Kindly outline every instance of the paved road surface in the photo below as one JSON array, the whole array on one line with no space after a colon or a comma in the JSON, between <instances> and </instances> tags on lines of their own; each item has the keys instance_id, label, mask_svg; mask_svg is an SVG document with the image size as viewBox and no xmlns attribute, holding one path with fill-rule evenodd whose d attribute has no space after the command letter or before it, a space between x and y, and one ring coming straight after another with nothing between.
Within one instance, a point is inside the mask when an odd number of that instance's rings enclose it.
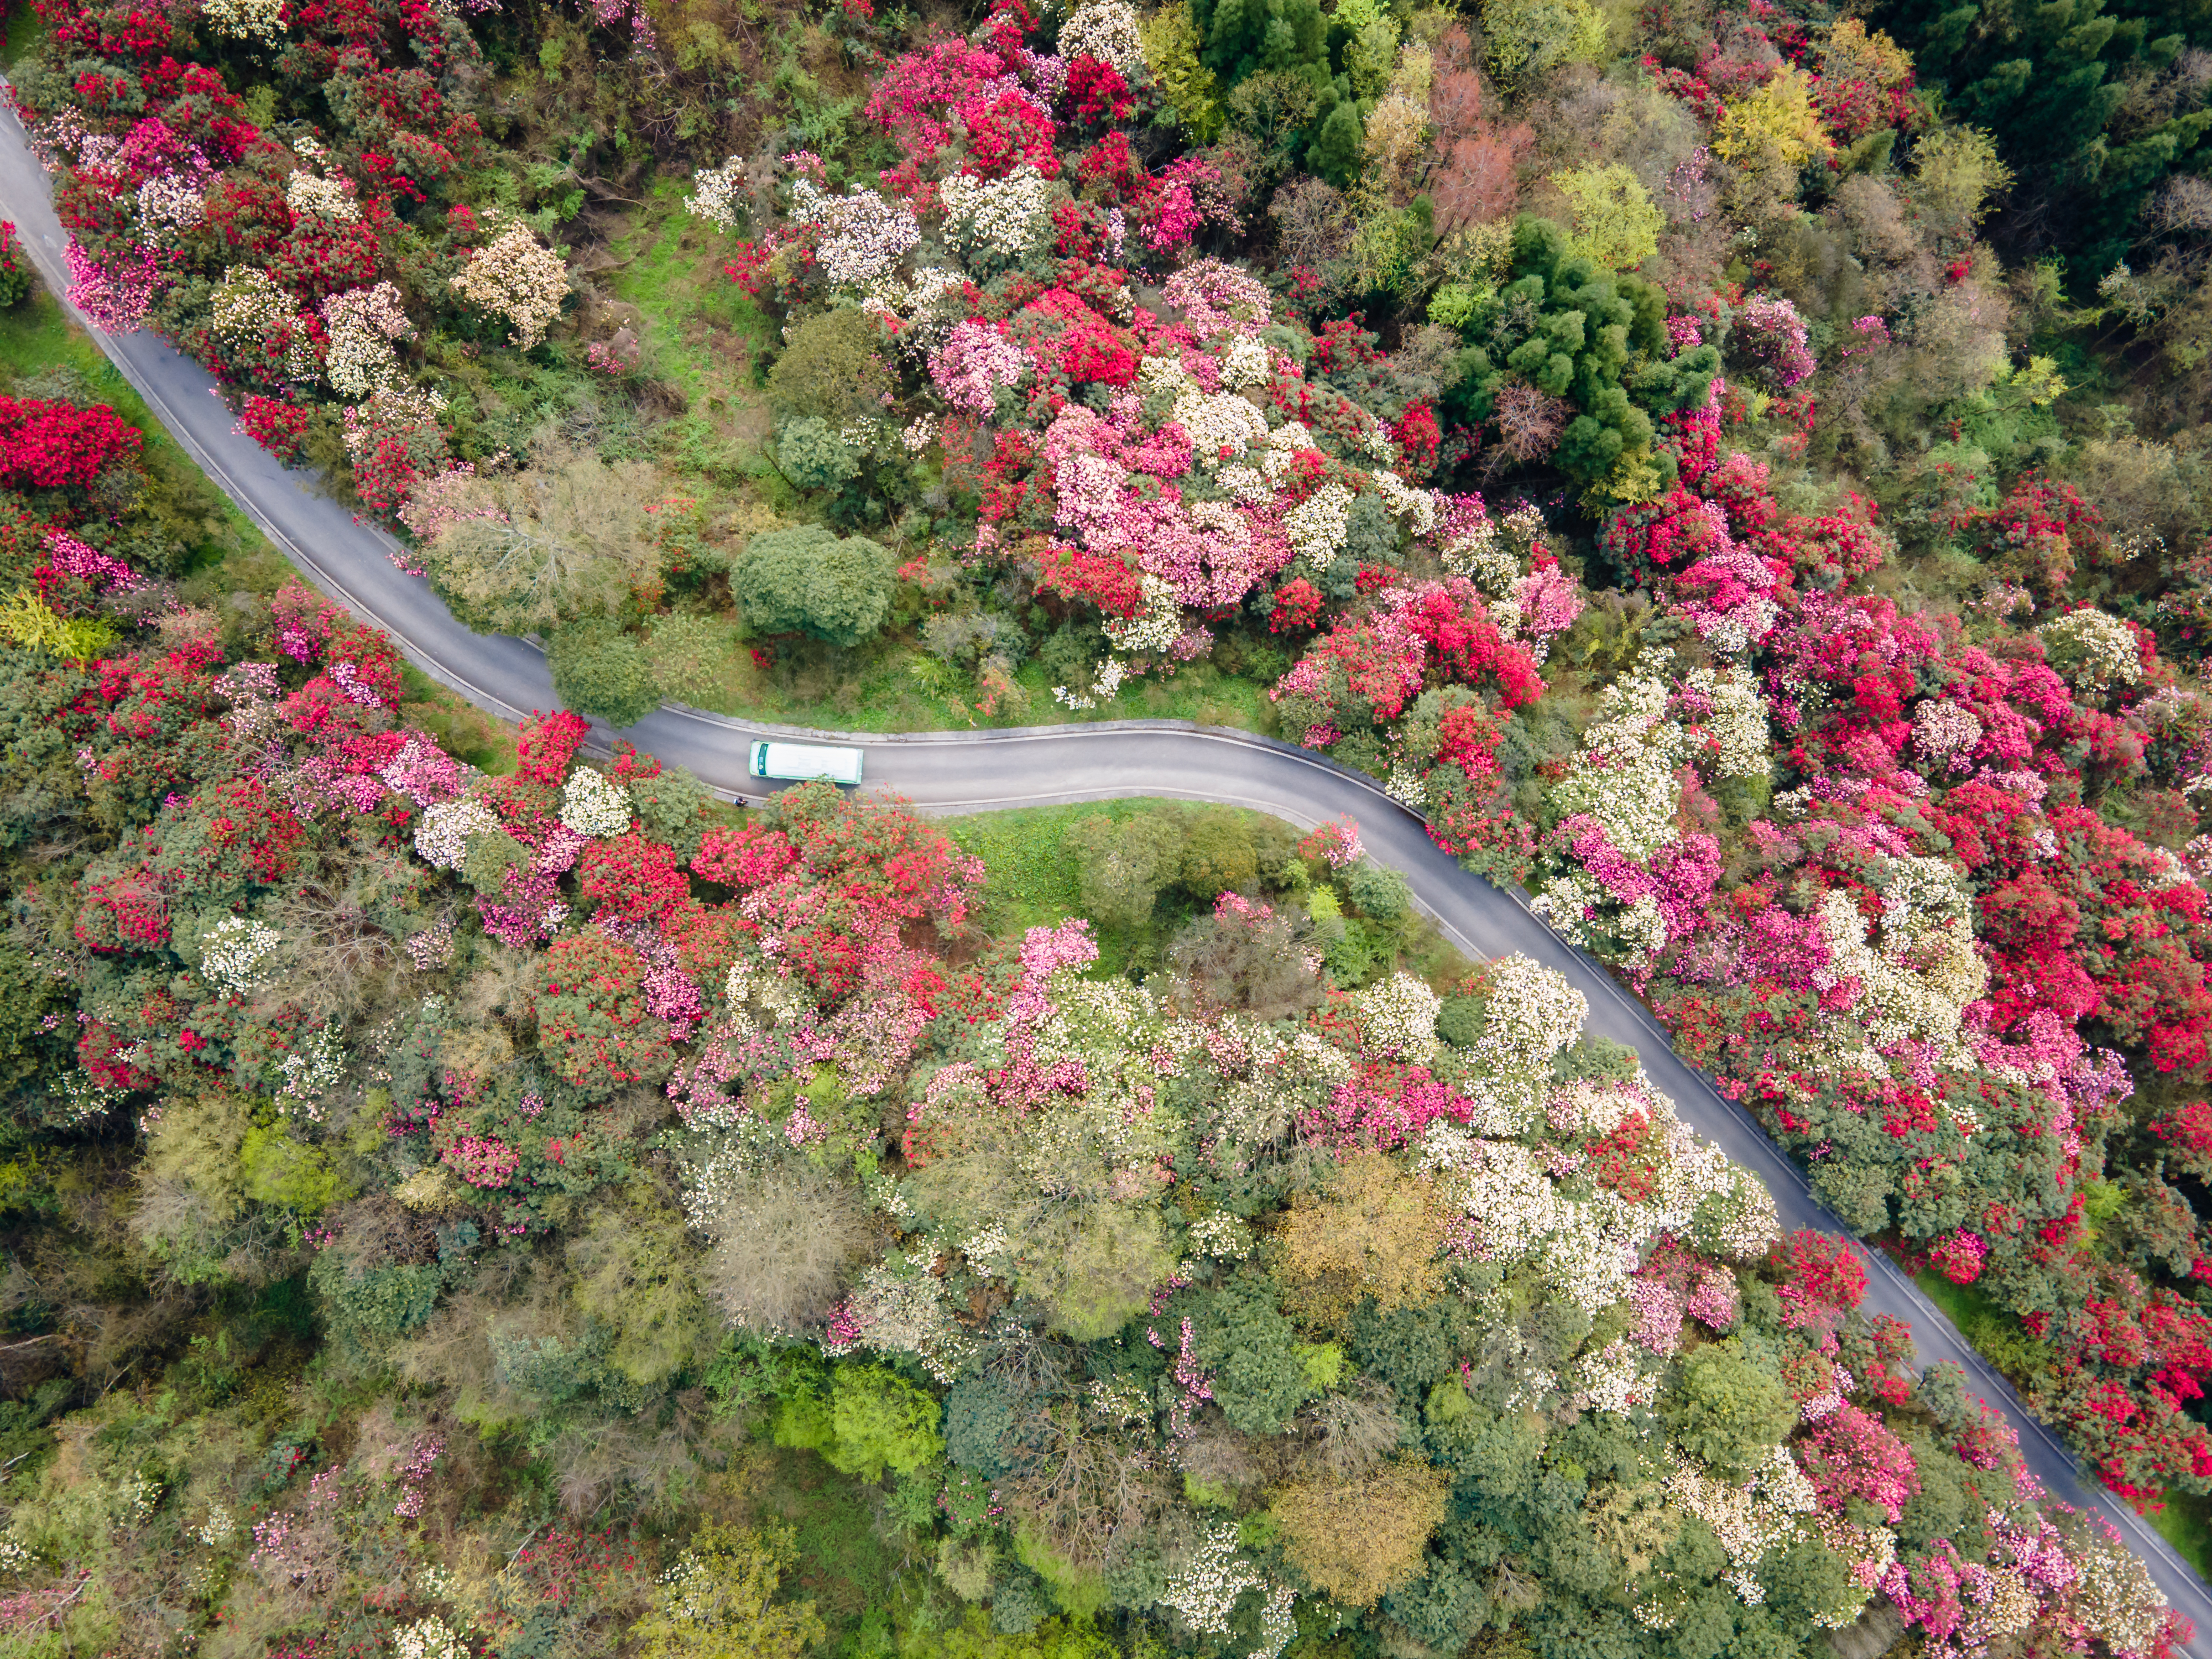
<instances>
[{"instance_id":1,"label":"paved road surface","mask_svg":"<svg viewBox=\"0 0 2212 1659\"><path fill-rule=\"evenodd\" d=\"M1635 1048L1653 1084L1675 1102L1684 1120L1768 1182L1785 1227L1846 1233L1754 1121L1679 1057L1650 1012L1594 962L1560 940L1520 899L1468 874L1432 845L1422 824L1369 781L1308 752L1253 736L1172 722L1132 721L1021 730L850 736L866 749L866 779L943 813L1133 796L1168 797L1252 806L1305 828L1350 813L1377 860L1405 872L1417 900L1462 951L1480 958L1519 951L1560 971L1590 1000L1589 1030ZM404 574L388 560L393 540L318 495L234 428L210 374L162 341L143 332L118 338L95 334L112 360L196 461L325 592L387 631L421 669L477 704L508 719L556 705L543 653L524 640L476 635L456 622L422 579ZM2072 1457L2024 1408L2009 1384L1969 1348L1949 1322L1885 1256L1869 1251L1866 1310L1909 1321L1922 1362L1952 1358L1965 1366L1974 1386L2014 1423L2027 1461L2054 1497L2104 1512L2145 1559L2160 1588L2202 1632L2189 1651L2212 1659L2212 1590L2147 1523L2081 1476ZM670 706L622 734L733 799L761 790L744 772L747 746L756 737L818 735ZM52 289L66 291L63 239L46 183L10 111L0 114L0 200Z\"/></svg>"}]
</instances>

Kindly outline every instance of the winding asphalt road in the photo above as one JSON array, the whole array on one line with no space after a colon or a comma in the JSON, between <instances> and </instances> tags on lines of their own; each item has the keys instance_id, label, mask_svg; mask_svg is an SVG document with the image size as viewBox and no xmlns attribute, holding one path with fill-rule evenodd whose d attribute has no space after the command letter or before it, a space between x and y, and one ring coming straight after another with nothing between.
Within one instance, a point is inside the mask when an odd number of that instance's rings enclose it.
<instances>
[{"instance_id":1,"label":"winding asphalt road","mask_svg":"<svg viewBox=\"0 0 2212 1659\"><path fill-rule=\"evenodd\" d=\"M1250 806L1305 828L1350 814L1374 857L1405 872L1418 902L1461 950L1479 959L1520 952L1564 974L1589 1000L1589 1030L1633 1047L1654 1085L1674 1100L1686 1121L1767 1182L1784 1226L1848 1235L1758 1125L1681 1058L1644 1005L1530 912L1524 899L1469 875L1432 844L1422 823L1364 779L1305 750L1245 733L1166 721L1126 721L1028 729L885 735L812 732L668 706L622 733L644 750L689 769L727 799L759 799L762 787L745 775L747 747L756 738L830 738L865 747L866 780L942 814L1143 795ZM389 559L398 544L382 531L349 514L236 431L210 374L149 333L108 337L94 331L106 356L196 461L324 592L389 634L419 668L478 706L509 720L557 706L543 652L523 640L477 635L456 622L423 580L404 574ZM2096 1486L1921 1291L1879 1252L1863 1252L1869 1271L1865 1310L1909 1322L1921 1362L1954 1359L2018 1430L2023 1456L2053 1498L2104 1514L2143 1559L2161 1590L2201 1632L2188 1651L2212 1659L2212 1590L2147 1523ZM0 111L0 201L53 293L67 292L64 237L51 204L49 185L11 110Z\"/></svg>"}]
</instances>

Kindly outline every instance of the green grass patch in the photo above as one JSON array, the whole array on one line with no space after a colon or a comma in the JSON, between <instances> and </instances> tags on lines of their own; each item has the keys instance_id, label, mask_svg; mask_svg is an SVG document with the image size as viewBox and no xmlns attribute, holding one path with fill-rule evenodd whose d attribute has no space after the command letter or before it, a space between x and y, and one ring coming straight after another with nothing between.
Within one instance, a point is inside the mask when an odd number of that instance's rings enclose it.
<instances>
[{"instance_id":1,"label":"green grass patch","mask_svg":"<svg viewBox=\"0 0 2212 1659\"><path fill-rule=\"evenodd\" d=\"M1133 798L1097 803L1021 809L957 817L945 823L947 832L963 850L982 859L986 867L984 927L996 939L1017 938L1032 927L1053 927L1084 914L1074 856L1065 848L1068 834L1079 821L1103 817L1120 823L1164 803ZM1180 893L1164 895L1148 927L1133 931L1092 927L1101 950L1096 974L1109 976L1158 960L1167 939L1192 912Z\"/></svg>"},{"instance_id":2,"label":"green grass patch","mask_svg":"<svg viewBox=\"0 0 2212 1659\"><path fill-rule=\"evenodd\" d=\"M760 356L775 343L775 324L722 270L727 238L691 216L682 204L690 181L663 178L609 251L616 263L606 276L614 300L635 308L647 325L640 331L654 377L683 390L690 411L668 423L665 440L672 463L713 477L750 467L768 424L755 382Z\"/></svg>"},{"instance_id":3,"label":"green grass patch","mask_svg":"<svg viewBox=\"0 0 2212 1659\"><path fill-rule=\"evenodd\" d=\"M7 9L4 20L4 36L0 36L0 65L12 71L19 61L35 46L45 41L52 33L52 24L40 16L29 3L15 3Z\"/></svg>"},{"instance_id":4,"label":"green grass patch","mask_svg":"<svg viewBox=\"0 0 2212 1659\"><path fill-rule=\"evenodd\" d=\"M1916 1283L1949 1319L1972 1346L2023 1391L2039 1389L2048 1380L2051 1351L2047 1344L2031 1334L2016 1317L1973 1286L1955 1285L1936 1272L1925 1269L1916 1276Z\"/></svg>"},{"instance_id":5,"label":"green grass patch","mask_svg":"<svg viewBox=\"0 0 2212 1659\"><path fill-rule=\"evenodd\" d=\"M1018 692L987 712L966 676L947 669L909 636L894 636L839 662L830 652L771 641L758 663L725 619L680 617L662 619L653 635L660 689L670 698L723 714L826 729L870 732L984 729L1133 719L1165 719L1265 733L1273 732L1273 707L1262 685L1228 675L1204 660L1183 666L1173 676L1126 682L1116 699L1088 711L1070 710L1054 698L1048 672L1038 662L1025 663L1015 678Z\"/></svg>"},{"instance_id":6,"label":"green grass patch","mask_svg":"<svg viewBox=\"0 0 2212 1659\"><path fill-rule=\"evenodd\" d=\"M2162 1507L2155 1508L2145 1517L2200 1576L2212 1577L2212 1498L2170 1492L2165 1496Z\"/></svg>"}]
</instances>

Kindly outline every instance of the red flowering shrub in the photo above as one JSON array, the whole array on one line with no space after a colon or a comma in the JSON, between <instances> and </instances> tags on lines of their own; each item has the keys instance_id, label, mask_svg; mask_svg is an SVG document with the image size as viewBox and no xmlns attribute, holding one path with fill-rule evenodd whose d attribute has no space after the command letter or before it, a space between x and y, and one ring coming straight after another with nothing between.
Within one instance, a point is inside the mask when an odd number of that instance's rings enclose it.
<instances>
[{"instance_id":1,"label":"red flowering shrub","mask_svg":"<svg viewBox=\"0 0 2212 1659\"><path fill-rule=\"evenodd\" d=\"M775 880L799 861L799 854L788 837L756 822L750 822L733 830L717 826L707 831L699 854L692 860L691 870L708 879L744 890L762 886Z\"/></svg>"},{"instance_id":2,"label":"red flowering shrub","mask_svg":"<svg viewBox=\"0 0 2212 1659\"><path fill-rule=\"evenodd\" d=\"M577 867L580 890L597 905L601 915L615 915L631 921L659 921L689 896L689 885L673 849L634 831L621 836L592 841L582 851Z\"/></svg>"},{"instance_id":3,"label":"red flowering shrub","mask_svg":"<svg viewBox=\"0 0 2212 1659\"><path fill-rule=\"evenodd\" d=\"M539 1047L559 1077L588 1097L603 1097L626 1085L659 1080L674 1060L665 1023L651 1018L646 1006L643 961L631 947L594 932L556 939L536 961L527 1000L528 1012L537 1023Z\"/></svg>"},{"instance_id":4,"label":"red flowering shrub","mask_svg":"<svg viewBox=\"0 0 2212 1659\"><path fill-rule=\"evenodd\" d=\"M106 404L82 409L71 404L0 396L0 485L15 489L86 488L109 462L138 453L143 438L138 429L126 424Z\"/></svg>"},{"instance_id":5,"label":"red flowering shrub","mask_svg":"<svg viewBox=\"0 0 2212 1659\"><path fill-rule=\"evenodd\" d=\"M310 415L304 406L252 393L246 398L238 428L279 459L289 464L297 461L302 454Z\"/></svg>"}]
</instances>

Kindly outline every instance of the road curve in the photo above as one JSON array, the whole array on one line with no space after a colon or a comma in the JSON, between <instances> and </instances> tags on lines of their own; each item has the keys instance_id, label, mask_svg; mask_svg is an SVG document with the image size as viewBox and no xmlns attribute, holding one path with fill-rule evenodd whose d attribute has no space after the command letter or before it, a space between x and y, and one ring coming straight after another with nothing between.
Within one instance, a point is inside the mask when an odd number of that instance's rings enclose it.
<instances>
[{"instance_id":1,"label":"road curve","mask_svg":"<svg viewBox=\"0 0 2212 1659\"><path fill-rule=\"evenodd\" d=\"M745 775L746 747L756 737L830 738L865 747L866 781L948 814L1140 795L1250 806L1305 828L1348 814L1358 819L1369 852L1406 874L1417 902L1463 952L1481 959L1518 951L1561 973L1589 999L1589 1030L1634 1048L1653 1085L1674 1101L1684 1120L1767 1182L1784 1226L1850 1236L1754 1121L1679 1056L1651 1013L1591 958L1562 941L1520 896L1468 874L1432 844L1422 823L1366 779L1306 750L1249 734L1170 721L1120 721L1055 727L895 734L821 734L668 705L621 734L665 762L685 767L727 799L758 798L762 787ZM398 544L383 531L348 514L237 431L210 374L149 333L112 337L92 331L110 360L201 467L323 592L387 632L420 669L478 706L509 720L556 705L543 652L524 640L477 635L458 623L422 579L404 574L390 559ZM2104 1515L2142 1558L2162 1591L2197 1629L2189 1653L2212 1659L2212 1589L2148 1523L2097 1486L1919 1289L1881 1252L1862 1251L1869 1269L1865 1310L1909 1322L1920 1361L1954 1360L2017 1430L2023 1457L2053 1498ZM0 108L0 203L53 293L67 293L64 243L48 186L11 107Z\"/></svg>"}]
</instances>

